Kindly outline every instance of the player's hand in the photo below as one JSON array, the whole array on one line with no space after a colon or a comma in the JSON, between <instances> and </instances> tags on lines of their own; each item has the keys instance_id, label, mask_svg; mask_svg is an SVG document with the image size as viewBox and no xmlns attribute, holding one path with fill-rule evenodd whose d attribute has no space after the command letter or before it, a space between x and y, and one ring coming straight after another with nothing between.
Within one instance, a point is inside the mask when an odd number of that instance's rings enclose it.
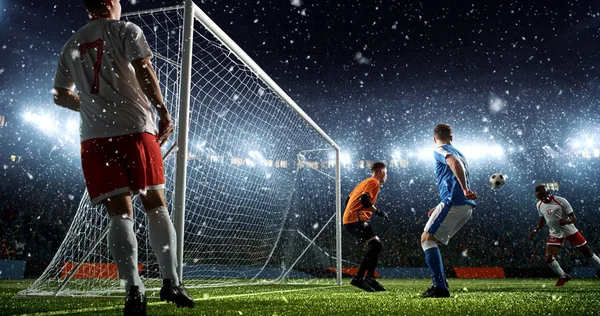
<instances>
[{"instance_id":1,"label":"player's hand","mask_svg":"<svg viewBox=\"0 0 600 316\"><path fill-rule=\"evenodd\" d=\"M159 129L158 138L157 142L162 146L167 140L172 133L173 133L174 129L171 119L171 118L168 114L165 116L160 118L158 125L159 125Z\"/></svg>"},{"instance_id":2,"label":"player's hand","mask_svg":"<svg viewBox=\"0 0 600 316\"><path fill-rule=\"evenodd\" d=\"M465 190L463 190L464 195L466 199L470 200L474 200L478 198L477 197L476 193L472 191L469 189Z\"/></svg>"},{"instance_id":3,"label":"player's hand","mask_svg":"<svg viewBox=\"0 0 600 316\"><path fill-rule=\"evenodd\" d=\"M375 212L375 215L377 215L381 217L387 221L389 224L390 220L388 215L387 212L385 212L377 210L377 212Z\"/></svg>"},{"instance_id":4,"label":"player's hand","mask_svg":"<svg viewBox=\"0 0 600 316\"><path fill-rule=\"evenodd\" d=\"M538 233L536 232L538 231L535 230L531 231L528 235L529 239L531 239Z\"/></svg>"},{"instance_id":5,"label":"player's hand","mask_svg":"<svg viewBox=\"0 0 600 316\"><path fill-rule=\"evenodd\" d=\"M435 210L437 208L433 208L429 210L427 214L428 217L432 217L431 216Z\"/></svg>"}]
</instances>

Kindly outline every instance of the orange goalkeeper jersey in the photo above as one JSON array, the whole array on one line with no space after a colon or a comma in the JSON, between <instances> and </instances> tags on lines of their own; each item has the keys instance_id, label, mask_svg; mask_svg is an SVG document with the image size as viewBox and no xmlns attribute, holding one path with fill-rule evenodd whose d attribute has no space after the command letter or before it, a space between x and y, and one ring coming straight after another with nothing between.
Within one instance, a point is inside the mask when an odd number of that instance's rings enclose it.
<instances>
[{"instance_id":1,"label":"orange goalkeeper jersey","mask_svg":"<svg viewBox=\"0 0 600 316\"><path fill-rule=\"evenodd\" d=\"M343 219L343 224L348 224L360 221L367 221L372 217L372 212L364 208L360 201L360 196L364 193L369 195L371 203L375 205L380 187L380 183L377 179L370 177L357 185L354 190L350 193L348 202L345 209Z\"/></svg>"}]
</instances>

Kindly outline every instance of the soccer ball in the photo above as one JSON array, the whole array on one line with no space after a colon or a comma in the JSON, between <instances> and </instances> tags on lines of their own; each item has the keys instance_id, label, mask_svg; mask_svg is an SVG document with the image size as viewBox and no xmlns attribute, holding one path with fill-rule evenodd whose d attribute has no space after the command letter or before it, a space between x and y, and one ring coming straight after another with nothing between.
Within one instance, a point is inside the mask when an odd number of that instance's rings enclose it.
<instances>
[{"instance_id":1,"label":"soccer ball","mask_svg":"<svg viewBox=\"0 0 600 316\"><path fill-rule=\"evenodd\" d=\"M497 188L505 184L506 177L503 174L499 173L495 173L491 175L489 180L492 185L492 188Z\"/></svg>"}]
</instances>

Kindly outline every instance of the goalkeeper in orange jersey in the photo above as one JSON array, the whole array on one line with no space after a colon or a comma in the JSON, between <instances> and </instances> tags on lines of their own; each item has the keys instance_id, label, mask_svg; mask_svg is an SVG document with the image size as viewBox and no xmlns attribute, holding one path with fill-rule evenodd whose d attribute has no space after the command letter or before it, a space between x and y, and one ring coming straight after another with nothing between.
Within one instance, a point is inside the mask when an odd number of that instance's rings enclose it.
<instances>
[{"instance_id":1,"label":"goalkeeper in orange jersey","mask_svg":"<svg viewBox=\"0 0 600 316\"><path fill-rule=\"evenodd\" d=\"M344 212L343 221L344 226L360 243L367 242L367 250L357 273L352 279L350 284L366 291L372 292L377 291L385 291L385 288L376 280L374 275L378 260L379 255L382 250L382 244L376 235L369 221L373 214L380 216L389 221L388 214L377 209L375 205L381 184L385 183L387 176L387 172L386 165L382 162L375 162L371 168L372 176L358 184L350 194L347 199L346 207Z\"/></svg>"}]
</instances>

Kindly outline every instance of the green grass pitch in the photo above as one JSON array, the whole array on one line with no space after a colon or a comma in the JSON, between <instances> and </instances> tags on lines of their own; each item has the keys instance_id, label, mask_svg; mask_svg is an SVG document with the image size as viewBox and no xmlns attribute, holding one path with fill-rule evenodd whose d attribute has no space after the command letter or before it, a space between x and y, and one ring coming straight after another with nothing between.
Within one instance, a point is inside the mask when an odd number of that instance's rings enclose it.
<instances>
[{"instance_id":1,"label":"green grass pitch","mask_svg":"<svg viewBox=\"0 0 600 316\"><path fill-rule=\"evenodd\" d=\"M388 288L388 292L366 293L348 285L348 279L344 279L344 286L267 285L244 287L233 287L202 289L191 289L190 293L196 298L196 309L179 309L155 299L157 294L149 291L148 315L360 315L568 315L600 315L600 279L573 279L561 288L554 287L555 279L450 279L451 298L439 299L420 299L419 294L431 284L429 279L380 279L381 283ZM105 298L15 298L13 294L31 284L32 280L0 280L0 315L122 315L123 299Z\"/></svg>"}]
</instances>

